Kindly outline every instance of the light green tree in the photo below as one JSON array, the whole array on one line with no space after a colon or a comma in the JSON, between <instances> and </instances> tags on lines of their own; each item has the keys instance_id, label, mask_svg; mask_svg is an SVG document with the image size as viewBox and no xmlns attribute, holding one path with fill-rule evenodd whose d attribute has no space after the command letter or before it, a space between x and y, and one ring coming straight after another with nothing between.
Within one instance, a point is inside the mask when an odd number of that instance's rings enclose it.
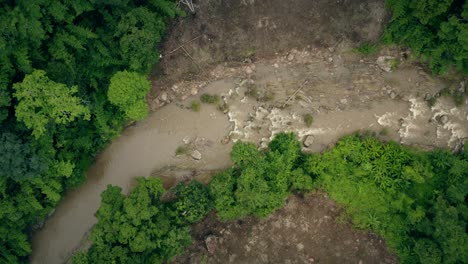
<instances>
[{"instance_id":1,"label":"light green tree","mask_svg":"<svg viewBox=\"0 0 468 264\"><path fill-rule=\"evenodd\" d=\"M148 114L148 109L145 101L145 97L150 88L150 83L144 76L134 72L120 71L112 76L108 92L108 98L110 102L118 107L129 119L138 120L145 118Z\"/></svg>"},{"instance_id":2,"label":"light green tree","mask_svg":"<svg viewBox=\"0 0 468 264\"><path fill-rule=\"evenodd\" d=\"M45 71L39 70L35 70L24 78L23 82L14 84L15 91L14 96L18 101L15 113L17 120L21 121L25 124L27 128L31 129L34 136L38 138L46 132L47 125L51 123L60 124L67 124L73 121L78 117L82 117L86 120L90 119L90 114L89 109L80 103L80 98L74 95L78 90L77 86L68 87L63 84L54 82L47 77Z\"/></svg>"}]
</instances>

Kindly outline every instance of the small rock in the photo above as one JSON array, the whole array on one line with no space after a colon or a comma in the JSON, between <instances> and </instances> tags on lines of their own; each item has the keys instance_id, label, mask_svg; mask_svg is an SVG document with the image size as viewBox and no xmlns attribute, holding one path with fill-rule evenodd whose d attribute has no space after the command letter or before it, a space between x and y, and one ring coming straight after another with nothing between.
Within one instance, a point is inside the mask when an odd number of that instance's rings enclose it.
<instances>
[{"instance_id":1,"label":"small rock","mask_svg":"<svg viewBox=\"0 0 468 264\"><path fill-rule=\"evenodd\" d=\"M190 144L191 140L190 137L186 136L188 137L185 137L182 139L183 143L187 145Z\"/></svg>"},{"instance_id":2,"label":"small rock","mask_svg":"<svg viewBox=\"0 0 468 264\"><path fill-rule=\"evenodd\" d=\"M359 260L358 264L363 264L363 261L361 260Z\"/></svg>"},{"instance_id":3,"label":"small rock","mask_svg":"<svg viewBox=\"0 0 468 264\"><path fill-rule=\"evenodd\" d=\"M216 236L211 236L213 235L209 236L205 239L205 244L208 252L211 254L215 253L216 250L218 245L217 240L218 240Z\"/></svg>"},{"instance_id":4,"label":"small rock","mask_svg":"<svg viewBox=\"0 0 468 264\"><path fill-rule=\"evenodd\" d=\"M181 98L182 101L186 100L188 97L187 95L183 95Z\"/></svg>"},{"instance_id":5,"label":"small rock","mask_svg":"<svg viewBox=\"0 0 468 264\"><path fill-rule=\"evenodd\" d=\"M340 102L342 104L347 104L348 103L347 99L341 99Z\"/></svg>"},{"instance_id":6,"label":"small rock","mask_svg":"<svg viewBox=\"0 0 468 264\"><path fill-rule=\"evenodd\" d=\"M391 99L395 99L397 96L397 94L393 91L391 91L389 95Z\"/></svg>"},{"instance_id":7,"label":"small rock","mask_svg":"<svg viewBox=\"0 0 468 264\"><path fill-rule=\"evenodd\" d=\"M305 147L309 147L313 144L314 140L315 139L313 135L308 135L303 142L303 144Z\"/></svg>"},{"instance_id":8,"label":"small rock","mask_svg":"<svg viewBox=\"0 0 468 264\"><path fill-rule=\"evenodd\" d=\"M276 68L279 68L279 66L276 62L273 66Z\"/></svg>"},{"instance_id":9,"label":"small rock","mask_svg":"<svg viewBox=\"0 0 468 264\"><path fill-rule=\"evenodd\" d=\"M202 159L202 155L198 150L194 150L191 154L191 157L196 160L200 160Z\"/></svg>"},{"instance_id":10,"label":"small rock","mask_svg":"<svg viewBox=\"0 0 468 264\"><path fill-rule=\"evenodd\" d=\"M439 122L444 125L445 124L449 121L447 120L449 120L447 115L443 115L439 117Z\"/></svg>"},{"instance_id":11,"label":"small rock","mask_svg":"<svg viewBox=\"0 0 468 264\"><path fill-rule=\"evenodd\" d=\"M177 85L173 85L171 88L171 90L173 90L175 92L179 91L178 90L178 86Z\"/></svg>"},{"instance_id":12,"label":"small rock","mask_svg":"<svg viewBox=\"0 0 468 264\"><path fill-rule=\"evenodd\" d=\"M191 95L197 95L198 93L198 89L195 87L194 86L191 90Z\"/></svg>"},{"instance_id":13,"label":"small rock","mask_svg":"<svg viewBox=\"0 0 468 264\"><path fill-rule=\"evenodd\" d=\"M364 63L364 60L362 59L360 59L360 63Z\"/></svg>"},{"instance_id":14,"label":"small rock","mask_svg":"<svg viewBox=\"0 0 468 264\"><path fill-rule=\"evenodd\" d=\"M379 56L377 59L376 64L383 70L387 72L391 72L393 70L392 68L395 58L396 57L388 56Z\"/></svg>"},{"instance_id":15,"label":"small rock","mask_svg":"<svg viewBox=\"0 0 468 264\"><path fill-rule=\"evenodd\" d=\"M458 91L461 93L464 93L465 91L465 81L461 81L460 84Z\"/></svg>"},{"instance_id":16,"label":"small rock","mask_svg":"<svg viewBox=\"0 0 468 264\"><path fill-rule=\"evenodd\" d=\"M248 66L247 68L246 66L246 70L245 70L248 75L249 73L249 75L253 73L253 72L252 68Z\"/></svg>"},{"instance_id":17,"label":"small rock","mask_svg":"<svg viewBox=\"0 0 468 264\"><path fill-rule=\"evenodd\" d=\"M167 93L165 92L164 92L160 95L160 99L163 101L167 101L168 97Z\"/></svg>"},{"instance_id":18,"label":"small rock","mask_svg":"<svg viewBox=\"0 0 468 264\"><path fill-rule=\"evenodd\" d=\"M333 62L333 58L331 57L329 57L328 60L328 62Z\"/></svg>"},{"instance_id":19,"label":"small rock","mask_svg":"<svg viewBox=\"0 0 468 264\"><path fill-rule=\"evenodd\" d=\"M290 61L294 60L294 54L290 53L289 55L288 53L287 60Z\"/></svg>"},{"instance_id":20,"label":"small rock","mask_svg":"<svg viewBox=\"0 0 468 264\"><path fill-rule=\"evenodd\" d=\"M335 48L333 47L329 47L328 50L333 53L335 50Z\"/></svg>"},{"instance_id":21,"label":"small rock","mask_svg":"<svg viewBox=\"0 0 468 264\"><path fill-rule=\"evenodd\" d=\"M432 96L428 93L426 93L424 97L424 101L425 99L426 101L432 98Z\"/></svg>"},{"instance_id":22,"label":"small rock","mask_svg":"<svg viewBox=\"0 0 468 264\"><path fill-rule=\"evenodd\" d=\"M221 143L224 145L229 143L230 139L230 137L228 136L226 136L221 139Z\"/></svg>"}]
</instances>

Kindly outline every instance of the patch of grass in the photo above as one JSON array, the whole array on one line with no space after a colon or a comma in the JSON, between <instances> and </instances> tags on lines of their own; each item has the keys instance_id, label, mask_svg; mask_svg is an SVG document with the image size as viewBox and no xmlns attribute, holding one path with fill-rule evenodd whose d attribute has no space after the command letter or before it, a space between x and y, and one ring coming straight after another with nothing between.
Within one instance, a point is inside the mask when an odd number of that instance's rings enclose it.
<instances>
[{"instance_id":1,"label":"patch of grass","mask_svg":"<svg viewBox=\"0 0 468 264\"><path fill-rule=\"evenodd\" d=\"M437 101L437 98L433 96L429 98L426 100L426 101L429 107L433 107Z\"/></svg>"},{"instance_id":2,"label":"patch of grass","mask_svg":"<svg viewBox=\"0 0 468 264\"><path fill-rule=\"evenodd\" d=\"M201 95L200 99L202 103L211 104L217 104L219 103L221 99L219 95L212 95L205 93Z\"/></svg>"},{"instance_id":3,"label":"patch of grass","mask_svg":"<svg viewBox=\"0 0 468 264\"><path fill-rule=\"evenodd\" d=\"M306 114L303 116L303 120L307 127L310 127L312 124L314 120L313 116L310 114Z\"/></svg>"},{"instance_id":4,"label":"patch of grass","mask_svg":"<svg viewBox=\"0 0 468 264\"><path fill-rule=\"evenodd\" d=\"M369 42L364 42L364 43L359 46L359 47L355 49L355 51L360 53L364 55L372 55L378 52L379 48L380 49L378 44L373 44Z\"/></svg>"},{"instance_id":5,"label":"patch of grass","mask_svg":"<svg viewBox=\"0 0 468 264\"><path fill-rule=\"evenodd\" d=\"M396 69L400 63L400 60L396 59L391 59L389 62L390 66L392 71Z\"/></svg>"},{"instance_id":6,"label":"patch of grass","mask_svg":"<svg viewBox=\"0 0 468 264\"><path fill-rule=\"evenodd\" d=\"M201 108L201 105L199 101L195 100L194 99L191 103L191 109L195 112L199 112Z\"/></svg>"},{"instance_id":7,"label":"patch of grass","mask_svg":"<svg viewBox=\"0 0 468 264\"><path fill-rule=\"evenodd\" d=\"M188 155L191 150L192 149L188 146L184 145L183 146L179 146L175 151L176 156L184 155Z\"/></svg>"}]
</instances>

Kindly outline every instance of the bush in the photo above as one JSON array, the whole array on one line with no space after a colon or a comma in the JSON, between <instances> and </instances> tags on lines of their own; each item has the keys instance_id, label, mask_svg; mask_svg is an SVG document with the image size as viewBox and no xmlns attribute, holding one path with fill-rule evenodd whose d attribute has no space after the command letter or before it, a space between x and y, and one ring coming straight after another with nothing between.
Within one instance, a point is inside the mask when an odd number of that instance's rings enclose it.
<instances>
[{"instance_id":1,"label":"bush","mask_svg":"<svg viewBox=\"0 0 468 264\"><path fill-rule=\"evenodd\" d=\"M303 116L303 120L307 127L310 127L312 124L314 120L313 116L310 114L306 114Z\"/></svg>"},{"instance_id":2,"label":"bush","mask_svg":"<svg viewBox=\"0 0 468 264\"><path fill-rule=\"evenodd\" d=\"M212 202L207 189L204 185L196 181L192 181L188 184L180 183L171 191L175 194L176 198L172 203L174 210L178 215L177 221L181 224L191 224L195 223L199 221L207 215L212 208Z\"/></svg>"},{"instance_id":3,"label":"bush","mask_svg":"<svg viewBox=\"0 0 468 264\"><path fill-rule=\"evenodd\" d=\"M194 99L191 103L191 109L195 112L199 112L201 108L200 102L195 100Z\"/></svg>"},{"instance_id":4,"label":"bush","mask_svg":"<svg viewBox=\"0 0 468 264\"><path fill-rule=\"evenodd\" d=\"M214 95L206 94L206 93L201 95L200 99L202 103L213 104L219 104L219 103L221 99L219 96L220 95Z\"/></svg>"}]
</instances>

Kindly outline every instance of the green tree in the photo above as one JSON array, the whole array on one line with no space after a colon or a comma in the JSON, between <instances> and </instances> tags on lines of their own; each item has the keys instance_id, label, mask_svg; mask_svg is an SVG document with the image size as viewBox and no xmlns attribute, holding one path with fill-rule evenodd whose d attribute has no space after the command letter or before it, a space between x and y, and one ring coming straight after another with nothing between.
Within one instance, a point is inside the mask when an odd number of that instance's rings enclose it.
<instances>
[{"instance_id":1,"label":"green tree","mask_svg":"<svg viewBox=\"0 0 468 264\"><path fill-rule=\"evenodd\" d=\"M178 224L174 216L178 214L171 211L172 206L168 206L161 201L161 196L164 192L161 181L155 178L138 178L138 184L128 197L121 194L121 187L109 186L102 194L102 204L96 214L98 222L93 229L90 238L93 244L86 257L81 253L74 258L75 263L161 263L169 260L182 252L183 248L189 244L191 240L189 227Z\"/></svg>"},{"instance_id":2,"label":"green tree","mask_svg":"<svg viewBox=\"0 0 468 264\"><path fill-rule=\"evenodd\" d=\"M90 118L89 110L86 106L82 105L79 97L73 96L79 89L75 86L68 88L66 85L54 82L47 78L46 73L41 70L36 70L31 74L26 76L23 81L14 85L15 92L14 96L18 101L15 114L18 120L24 122L27 128L31 129L33 135L37 138L43 135L46 131L48 124L67 124L73 121L78 117L82 116L86 120Z\"/></svg>"},{"instance_id":3,"label":"green tree","mask_svg":"<svg viewBox=\"0 0 468 264\"><path fill-rule=\"evenodd\" d=\"M135 72L120 71L113 75L111 79L107 95L110 102L118 107L125 113L128 118L135 120L140 120L146 117L148 113L148 109L145 100L146 95L150 88L150 83L145 77Z\"/></svg>"},{"instance_id":4,"label":"green tree","mask_svg":"<svg viewBox=\"0 0 468 264\"><path fill-rule=\"evenodd\" d=\"M14 135L10 133L5 133L0 136L0 177L8 177L16 181L39 176L47 170L47 162L41 159L38 154L34 151L29 143L23 143Z\"/></svg>"}]
</instances>

